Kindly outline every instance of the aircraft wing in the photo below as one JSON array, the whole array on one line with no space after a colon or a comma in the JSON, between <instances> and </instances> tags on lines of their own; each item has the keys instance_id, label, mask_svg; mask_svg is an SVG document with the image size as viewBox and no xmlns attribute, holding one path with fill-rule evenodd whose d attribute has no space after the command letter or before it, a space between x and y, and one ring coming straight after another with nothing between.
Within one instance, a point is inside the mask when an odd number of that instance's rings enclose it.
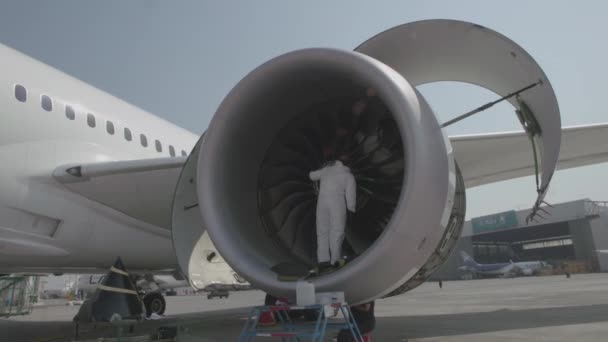
<instances>
[{"instance_id":1,"label":"aircraft wing","mask_svg":"<svg viewBox=\"0 0 608 342\"><path fill-rule=\"evenodd\" d=\"M455 158L459 165L467 187L471 187L534 174L534 161L528 136L523 132L498 133L456 136L449 137L454 149ZM557 168L562 169L601 163L608 161L608 123L562 128L561 145Z\"/></svg>"},{"instance_id":2,"label":"aircraft wing","mask_svg":"<svg viewBox=\"0 0 608 342\"><path fill-rule=\"evenodd\" d=\"M53 174L54 178L70 190L83 196L93 201L98 202L132 217L165 229L170 229L172 204L176 184L186 157L164 158L121 161L114 161L84 164L74 164L57 167Z\"/></svg>"},{"instance_id":3,"label":"aircraft wing","mask_svg":"<svg viewBox=\"0 0 608 342\"><path fill-rule=\"evenodd\" d=\"M65 165L56 168L53 177L72 191L80 194L93 201L98 202L132 217L166 229L170 228L172 202L176 184L186 158L164 158ZM450 137L454 149L455 157L461 169L467 188L534 174L534 161L528 136L523 132L513 132L455 136ZM569 168L600 163L608 161L608 123L562 128L562 144L557 169Z\"/></svg>"}]
</instances>

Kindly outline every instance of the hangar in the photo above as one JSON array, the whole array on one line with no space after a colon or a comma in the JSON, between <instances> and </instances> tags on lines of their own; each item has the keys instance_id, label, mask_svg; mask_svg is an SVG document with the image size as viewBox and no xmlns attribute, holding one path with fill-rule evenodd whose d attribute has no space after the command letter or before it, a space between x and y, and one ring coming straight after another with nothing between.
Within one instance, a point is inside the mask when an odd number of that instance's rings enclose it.
<instances>
[{"instance_id":1,"label":"hangar","mask_svg":"<svg viewBox=\"0 0 608 342\"><path fill-rule=\"evenodd\" d=\"M475 218L465 222L461 236L448 260L433 275L430 279L461 279L464 272L458 269L463 263L459 251L463 251L472 256L479 263L492 263L526 261L544 261L552 264L555 271L566 270L571 273L582 272L608 272L608 253L597 252L601 250L608 250L608 203L583 199L542 208L549 212L541 214L545 217L526 224L526 218L531 210L508 211Z\"/></svg>"}]
</instances>

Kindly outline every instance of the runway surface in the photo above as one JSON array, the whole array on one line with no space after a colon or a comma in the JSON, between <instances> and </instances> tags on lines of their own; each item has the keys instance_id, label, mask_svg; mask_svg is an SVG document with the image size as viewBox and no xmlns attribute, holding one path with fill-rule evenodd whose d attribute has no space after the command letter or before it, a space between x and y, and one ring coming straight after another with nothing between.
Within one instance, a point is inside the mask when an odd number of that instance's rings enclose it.
<instances>
[{"instance_id":1,"label":"runway surface","mask_svg":"<svg viewBox=\"0 0 608 342\"><path fill-rule=\"evenodd\" d=\"M373 334L374 341L468 341L604 341L608 335L608 274L590 274L586 275L573 275L569 280L564 276L536 277L443 282L442 290L435 282L424 284L415 290L400 296L379 300L376 305L377 327ZM154 330L157 326L178 324L181 328L179 341L236 341L251 306L263 304L264 294L259 291L233 292L228 299L208 299L204 296L167 297L167 318L142 324L135 331L141 333ZM79 308L63 305L50 305L37 308L32 315L0 320L0 341L70 341L73 335L73 327L71 320ZM88 328L81 337L111 336L112 331Z\"/></svg>"}]
</instances>

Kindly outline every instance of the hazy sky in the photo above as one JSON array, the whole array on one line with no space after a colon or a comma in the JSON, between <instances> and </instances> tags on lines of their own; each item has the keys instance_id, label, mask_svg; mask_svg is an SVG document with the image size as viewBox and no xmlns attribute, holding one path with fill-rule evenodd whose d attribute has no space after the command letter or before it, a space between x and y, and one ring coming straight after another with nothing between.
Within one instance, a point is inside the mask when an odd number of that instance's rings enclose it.
<instances>
[{"instance_id":1,"label":"hazy sky","mask_svg":"<svg viewBox=\"0 0 608 342\"><path fill-rule=\"evenodd\" d=\"M333 47L351 49L376 33L400 24L423 19L442 18L466 20L486 26L505 35L524 47L543 68L556 92L565 126L608 121L605 90L607 76L608 48L606 42L608 2L600 1L575 2L571 1L302 1L106 1L5 1L0 2L0 43L6 44L155 114L197 133L203 132L221 99L247 72L278 54L305 47ZM534 181L529 177L468 190L468 217L515 208L527 208L535 199ZM598 200L606 200L608 165L601 165L556 173L548 200L558 202L587 197ZM442 121L494 99L495 95L476 87L452 83L425 85L421 90ZM450 128L450 134L513 130L519 127L510 105L503 105Z\"/></svg>"}]
</instances>

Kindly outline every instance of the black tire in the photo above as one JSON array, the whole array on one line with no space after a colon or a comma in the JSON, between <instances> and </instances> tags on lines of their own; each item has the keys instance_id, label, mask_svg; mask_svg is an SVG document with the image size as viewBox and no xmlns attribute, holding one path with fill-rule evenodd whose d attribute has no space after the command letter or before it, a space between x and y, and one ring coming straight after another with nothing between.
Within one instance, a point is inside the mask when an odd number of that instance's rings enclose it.
<instances>
[{"instance_id":1,"label":"black tire","mask_svg":"<svg viewBox=\"0 0 608 342\"><path fill-rule=\"evenodd\" d=\"M147 294L143 297L143 301L145 306L146 312L146 316L149 317L152 313L156 313L158 315L163 315L165 311L166 307L166 302L163 295L160 293L156 292Z\"/></svg>"}]
</instances>

